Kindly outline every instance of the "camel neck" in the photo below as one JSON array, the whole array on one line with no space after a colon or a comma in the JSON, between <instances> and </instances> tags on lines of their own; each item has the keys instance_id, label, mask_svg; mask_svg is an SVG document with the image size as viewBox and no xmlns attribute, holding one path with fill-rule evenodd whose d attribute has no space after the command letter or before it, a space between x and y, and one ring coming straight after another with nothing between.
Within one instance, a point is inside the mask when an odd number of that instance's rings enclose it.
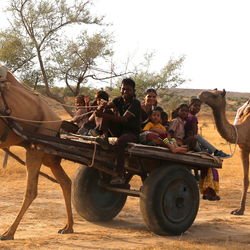
<instances>
[{"instance_id":1,"label":"camel neck","mask_svg":"<svg viewBox=\"0 0 250 250\"><path fill-rule=\"evenodd\" d=\"M213 112L215 120L216 126L219 132L224 139L231 143L235 143L236 137L236 133L235 129L233 125L229 123L226 117L225 111L225 107L220 108L222 109L213 109Z\"/></svg>"}]
</instances>

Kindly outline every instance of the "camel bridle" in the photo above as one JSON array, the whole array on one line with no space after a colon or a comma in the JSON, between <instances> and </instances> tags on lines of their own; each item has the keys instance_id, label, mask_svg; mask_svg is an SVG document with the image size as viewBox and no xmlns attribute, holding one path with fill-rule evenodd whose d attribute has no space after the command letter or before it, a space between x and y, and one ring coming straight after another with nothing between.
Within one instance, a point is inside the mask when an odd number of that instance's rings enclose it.
<instances>
[{"instance_id":1,"label":"camel bridle","mask_svg":"<svg viewBox=\"0 0 250 250\"><path fill-rule=\"evenodd\" d=\"M0 81L0 95L2 99L4 106L4 108L0 108L0 115L3 116L7 117L10 116L11 112L11 108L9 106L7 102L4 94L4 90L6 87L6 82L8 81ZM0 136L0 143L5 141L8 135L11 130L9 122L7 119L2 117L3 118L1 118L6 125L4 129L2 134Z\"/></svg>"},{"instance_id":2,"label":"camel bridle","mask_svg":"<svg viewBox=\"0 0 250 250\"><path fill-rule=\"evenodd\" d=\"M0 94L3 101L4 107L4 109L0 112L7 116L11 114L11 109L8 104L5 97L4 92L5 87L6 89L6 81L1 81L0 84Z\"/></svg>"}]
</instances>

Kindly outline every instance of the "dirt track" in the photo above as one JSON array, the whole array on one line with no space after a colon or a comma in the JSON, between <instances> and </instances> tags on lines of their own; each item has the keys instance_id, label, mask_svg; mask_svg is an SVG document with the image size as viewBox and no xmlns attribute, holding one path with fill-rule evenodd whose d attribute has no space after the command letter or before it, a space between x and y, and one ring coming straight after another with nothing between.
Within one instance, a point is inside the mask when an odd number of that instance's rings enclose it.
<instances>
[{"instance_id":1,"label":"dirt track","mask_svg":"<svg viewBox=\"0 0 250 250\"><path fill-rule=\"evenodd\" d=\"M93 224L82 219L74 210L75 225L74 229L76 233L69 235L63 235L57 234L57 230L63 227L65 220L65 209L61 191L59 186L41 177L40 177L38 198L34 201L23 219L16 233L14 241L4 241L0 242L0 249L105 249L200 249L250 249L250 211L249 200L247 204L247 210L244 216L236 216L230 215L230 211L238 206L241 192L241 169L236 170L235 161L239 164L237 156L234 160L227 160L220 172L222 177L221 184L221 201L212 202L201 200L200 209L197 217L191 228L183 236L169 237L161 237L153 234L147 230L140 213L138 198L129 197L125 206L121 212L113 221L103 224ZM1 193L0 211L0 233L3 233L14 220L21 206L22 199L25 188L25 168L15 162L11 159L6 170L0 169ZM62 163L68 173L72 177L78 165L66 161ZM18 150L19 155L23 158L23 152ZM42 171L50 172L43 168ZM134 183L137 184L135 179Z\"/></svg>"}]
</instances>

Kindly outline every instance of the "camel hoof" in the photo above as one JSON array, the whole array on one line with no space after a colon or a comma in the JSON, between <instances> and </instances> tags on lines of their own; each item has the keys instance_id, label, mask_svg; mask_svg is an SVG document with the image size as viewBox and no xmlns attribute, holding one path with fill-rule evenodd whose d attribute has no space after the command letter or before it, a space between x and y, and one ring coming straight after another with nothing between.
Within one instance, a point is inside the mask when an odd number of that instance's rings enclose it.
<instances>
[{"instance_id":1,"label":"camel hoof","mask_svg":"<svg viewBox=\"0 0 250 250\"><path fill-rule=\"evenodd\" d=\"M236 209L238 210L233 210L231 213L231 214L236 215L244 215L244 212L242 210Z\"/></svg>"},{"instance_id":2,"label":"camel hoof","mask_svg":"<svg viewBox=\"0 0 250 250\"><path fill-rule=\"evenodd\" d=\"M61 229L57 232L60 234L69 234L74 232L73 229L68 229L62 228L64 229Z\"/></svg>"},{"instance_id":3,"label":"camel hoof","mask_svg":"<svg viewBox=\"0 0 250 250\"><path fill-rule=\"evenodd\" d=\"M9 236L5 235L7 236L3 235L1 237L0 235L0 240L14 240L14 236Z\"/></svg>"}]
</instances>

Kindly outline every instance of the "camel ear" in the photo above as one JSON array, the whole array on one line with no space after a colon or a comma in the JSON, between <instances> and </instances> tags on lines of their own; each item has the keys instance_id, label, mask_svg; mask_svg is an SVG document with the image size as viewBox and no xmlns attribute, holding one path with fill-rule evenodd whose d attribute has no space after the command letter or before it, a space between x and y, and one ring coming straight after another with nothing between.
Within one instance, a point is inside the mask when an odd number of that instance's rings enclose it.
<instances>
[{"instance_id":1,"label":"camel ear","mask_svg":"<svg viewBox=\"0 0 250 250\"><path fill-rule=\"evenodd\" d=\"M222 94L223 97L225 97L226 93L225 89L223 89Z\"/></svg>"}]
</instances>

